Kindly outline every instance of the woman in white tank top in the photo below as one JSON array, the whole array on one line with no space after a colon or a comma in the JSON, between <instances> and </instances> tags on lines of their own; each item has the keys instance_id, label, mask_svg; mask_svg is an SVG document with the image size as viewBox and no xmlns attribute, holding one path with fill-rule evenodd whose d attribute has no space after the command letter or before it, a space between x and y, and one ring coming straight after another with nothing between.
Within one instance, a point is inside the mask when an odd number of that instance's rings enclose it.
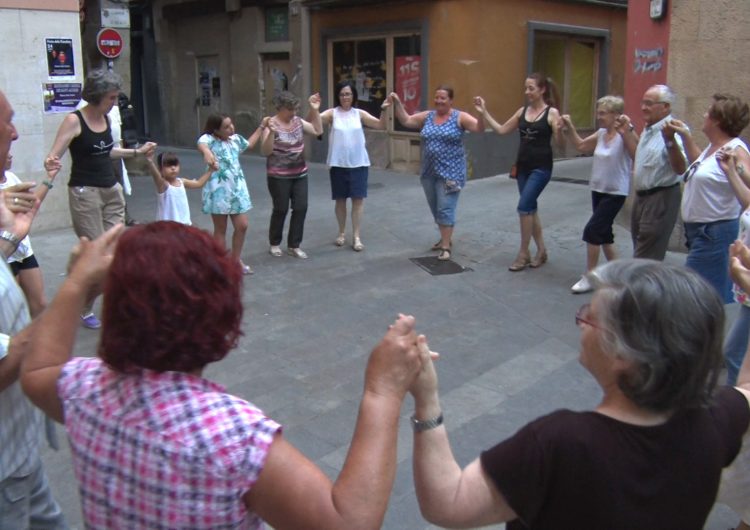
<instances>
[{"instance_id":1,"label":"woman in white tank top","mask_svg":"<svg viewBox=\"0 0 750 530\"><path fill-rule=\"evenodd\" d=\"M628 195L635 145L624 142L622 135L634 129L628 118L622 114L624 107L624 100L617 96L604 96L597 101L597 123L599 129L584 139L579 136L569 115L562 116L566 132L579 152L593 155L592 173L590 183L593 213L583 232L583 239L586 243L587 251L587 271L593 270L597 265L601 250L609 262L617 258L614 246L613 224ZM583 293L593 290L587 278L584 274L571 288L572 293Z\"/></svg>"},{"instance_id":2,"label":"woman in white tank top","mask_svg":"<svg viewBox=\"0 0 750 530\"><path fill-rule=\"evenodd\" d=\"M363 126L381 130L386 129L387 109L390 103L387 99L383 104L379 120L364 110L356 108L358 94L353 81L347 80L338 84L335 90L335 100L336 106L321 113L322 124L331 126L327 161L331 182L332 198L335 202L335 212L340 232L335 240L336 246L344 247L347 212L347 199L350 198L352 203L351 217L352 221L352 247L356 252L364 249L360 235L360 228L363 211L363 202L367 194L368 170L370 163L366 147Z\"/></svg>"}]
</instances>

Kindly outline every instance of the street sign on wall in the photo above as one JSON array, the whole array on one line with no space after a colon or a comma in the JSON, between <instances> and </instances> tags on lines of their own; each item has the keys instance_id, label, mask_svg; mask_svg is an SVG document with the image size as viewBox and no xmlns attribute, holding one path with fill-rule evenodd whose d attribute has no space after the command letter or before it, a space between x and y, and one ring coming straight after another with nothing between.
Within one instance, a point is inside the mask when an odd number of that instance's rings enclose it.
<instances>
[{"instance_id":1,"label":"street sign on wall","mask_svg":"<svg viewBox=\"0 0 750 530\"><path fill-rule=\"evenodd\" d=\"M96 42L99 52L105 57L109 59L113 59L117 57L121 54L123 47L123 38L117 30L110 28L102 28L97 35Z\"/></svg>"}]
</instances>

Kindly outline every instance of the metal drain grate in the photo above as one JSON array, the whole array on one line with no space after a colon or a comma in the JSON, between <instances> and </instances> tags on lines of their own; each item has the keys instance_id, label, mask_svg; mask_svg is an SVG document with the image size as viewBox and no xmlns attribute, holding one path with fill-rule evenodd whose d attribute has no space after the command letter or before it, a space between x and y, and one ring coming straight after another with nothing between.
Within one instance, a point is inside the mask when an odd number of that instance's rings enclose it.
<instances>
[{"instance_id":1,"label":"metal drain grate","mask_svg":"<svg viewBox=\"0 0 750 530\"><path fill-rule=\"evenodd\" d=\"M439 260L435 257L429 256L431 257L410 258L411 261L430 274L436 276L441 275L456 274L471 270L473 269L461 265L452 260L443 261Z\"/></svg>"}]
</instances>

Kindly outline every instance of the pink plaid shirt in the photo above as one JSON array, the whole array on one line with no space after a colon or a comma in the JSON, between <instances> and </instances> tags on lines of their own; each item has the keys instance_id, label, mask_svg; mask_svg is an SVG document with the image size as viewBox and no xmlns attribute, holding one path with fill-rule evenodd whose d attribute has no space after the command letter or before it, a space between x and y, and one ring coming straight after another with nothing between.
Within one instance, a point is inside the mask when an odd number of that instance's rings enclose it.
<instances>
[{"instance_id":1,"label":"pink plaid shirt","mask_svg":"<svg viewBox=\"0 0 750 530\"><path fill-rule=\"evenodd\" d=\"M199 377L179 372L160 373L144 370L135 376L114 372L98 358L73 358L64 367L58 382L58 392L62 402L87 528L118 529L148 528L153 529L255 529L264 527L262 520L246 509L241 496L252 487L261 471L274 436L282 428L250 403L226 393L222 387Z\"/></svg>"}]
</instances>

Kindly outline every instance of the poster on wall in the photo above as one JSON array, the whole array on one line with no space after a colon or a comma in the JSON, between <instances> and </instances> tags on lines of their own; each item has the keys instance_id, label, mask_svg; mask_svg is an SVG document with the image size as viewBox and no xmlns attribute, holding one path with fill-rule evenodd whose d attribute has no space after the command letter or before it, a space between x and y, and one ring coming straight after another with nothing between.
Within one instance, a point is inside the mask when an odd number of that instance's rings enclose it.
<instances>
[{"instance_id":1,"label":"poster on wall","mask_svg":"<svg viewBox=\"0 0 750 530\"><path fill-rule=\"evenodd\" d=\"M73 45L73 40L68 38L45 38L46 46L46 53L49 78L59 79L64 78L75 79L75 73Z\"/></svg>"},{"instance_id":2,"label":"poster on wall","mask_svg":"<svg viewBox=\"0 0 750 530\"><path fill-rule=\"evenodd\" d=\"M401 100L405 109L408 114L412 114L419 111L421 107L420 94L420 76L421 56L408 55L410 56L399 56L395 57L395 84L396 92Z\"/></svg>"},{"instance_id":3,"label":"poster on wall","mask_svg":"<svg viewBox=\"0 0 750 530\"><path fill-rule=\"evenodd\" d=\"M81 99L82 83L42 83L44 107L44 113L65 113L75 111L78 103Z\"/></svg>"}]
</instances>

